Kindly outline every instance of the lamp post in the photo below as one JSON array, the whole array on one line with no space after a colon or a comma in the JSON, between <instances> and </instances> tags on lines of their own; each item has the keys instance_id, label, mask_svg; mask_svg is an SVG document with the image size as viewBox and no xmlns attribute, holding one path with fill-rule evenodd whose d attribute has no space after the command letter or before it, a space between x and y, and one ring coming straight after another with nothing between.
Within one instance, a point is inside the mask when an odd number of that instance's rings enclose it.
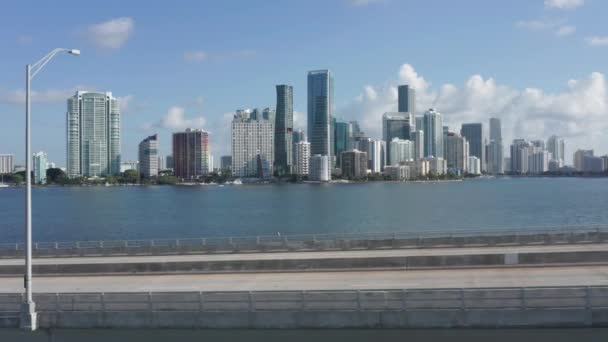
<instances>
[{"instance_id":1,"label":"lamp post","mask_svg":"<svg viewBox=\"0 0 608 342\"><path fill-rule=\"evenodd\" d=\"M25 297L21 309L21 317L20 322L21 328L34 331L37 327L37 314L35 308L35 304L32 297L32 242L31 219L31 157L32 159L30 143L31 141L30 118L30 105L31 99L30 88L30 84L33 79L38 73L53 57L59 53L64 52L74 55L80 55L80 50L58 48L53 50L33 65L28 64L26 67L26 140L25 145L26 181L26 190L25 233L25 272L24 277Z\"/></svg>"}]
</instances>

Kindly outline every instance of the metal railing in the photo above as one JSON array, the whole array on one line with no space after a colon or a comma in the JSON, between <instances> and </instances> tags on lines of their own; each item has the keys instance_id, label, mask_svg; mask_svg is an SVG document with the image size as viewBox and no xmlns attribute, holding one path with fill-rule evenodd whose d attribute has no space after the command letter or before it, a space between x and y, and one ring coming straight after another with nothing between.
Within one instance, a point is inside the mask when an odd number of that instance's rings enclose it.
<instances>
[{"instance_id":1,"label":"metal railing","mask_svg":"<svg viewBox=\"0 0 608 342\"><path fill-rule=\"evenodd\" d=\"M124 240L76 241L50 242L34 242L33 250L75 250L125 248L181 248L207 246L274 245L284 245L311 244L327 242L348 241L416 240L449 238L453 239L469 237L494 237L509 236L515 238L536 235L556 235L569 236L593 233L599 236L602 232L608 234L608 225L583 225L579 226L536 227L493 229L443 230L433 230L409 232L380 232L358 233L334 233L312 234L276 235L193 238L179 239L146 239ZM23 251L24 243L0 243L0 251Z\"/></svg>"},{"instance_id":2,"label":"metal railing","mask_svg":"<svg viewBox=\"0 0 608 342\"><path fill-rule=\"evenodd\" d=\"M241 312L262 311L397 311L424 310L465 310L502 309L506 310L553 309L585 309L608 308L608 286L594 286L592 287L537 287L515 288L439 289L370 290L302 291L213 292L186 292L170 293L156 292L114 293L55 293L34 295L38 312L142 312L170 311L207 312L237 311ZM0 299L0 314L18 312L22 299L21 294L1 294Z\"/></svg>"}]
</instances>

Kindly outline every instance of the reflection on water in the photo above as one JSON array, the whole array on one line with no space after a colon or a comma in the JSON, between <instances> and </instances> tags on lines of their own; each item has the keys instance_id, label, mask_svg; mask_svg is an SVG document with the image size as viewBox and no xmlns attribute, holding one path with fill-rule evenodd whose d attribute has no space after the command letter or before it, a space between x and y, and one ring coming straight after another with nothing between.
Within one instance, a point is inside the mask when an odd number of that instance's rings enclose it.
<instances>
[{"instance_id":1,"label":"reflection on water","mask_svg":"<svg viewBox=\"0 0 608 342\"><path fill-rule=\"evenodd\" d=\"M331 342L346 341L350 342L375 341L426 341L507 342L522 342L526 341L543 342L559 342L608 341L608 329L488 329L468 330L464 329L438 330L376 330L372 329L358 330L146 330L71 330L39 331L33 334L16 330L0 330L0 341L67 342L116 342L120 341L137 342L159 342L171 341L175 342L204 341L291 342Z\"/></svg>"}]
</instances>

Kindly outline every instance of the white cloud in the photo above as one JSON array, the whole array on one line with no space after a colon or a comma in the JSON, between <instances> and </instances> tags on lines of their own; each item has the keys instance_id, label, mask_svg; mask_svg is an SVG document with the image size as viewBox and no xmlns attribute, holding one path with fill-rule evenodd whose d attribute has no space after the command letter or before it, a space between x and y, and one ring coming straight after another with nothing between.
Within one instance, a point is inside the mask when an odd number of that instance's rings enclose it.
<instances>
[{"instance_id":1,"label":"white cloud","mask_svg":"<svg viewBox=\"0 0 608 342\"><path fill-rule=\"evenodd\" d=\"M203 128L206 123L206 119L201 116L194 118L188 120L185 116L185 109L182 107L176 106L170 107L167 113L154 127L163 128L173 130L180 130L188 128Z\"/></svg>"},{"instance_id":2,"label":"white cloud","mask_svg":"<svg viewBox=\"0 0 608 342\"><path fill-rule=\"evenodd\" d=\"M357 7L363 7L379 3L385 2L385 0L347 0L347 3L352 6Z\"/></svg>"},{"instance_id":3,"label":"white cloud","mask_svg":"<svg viewBox=\"0 0 608 342\"><path fill-rule=\"evenodd\" d=\"M578 8L584 4L584 0L545 0L544 3L545 7L548 8L567 10Z\"/></svg>"},{"instance_id":4,"label":"white cloud","mask_svg":"<svg viewBox=\"0 0 608 342\"><path fill-rule=\"evenodd\" d=\"M118 100L120 111L122 114L127 113L132 109L132 107L134 96L132 95L128 95L126 96L116 98L118 99Z\"/></svg>"},{"instance_id":5,"label":"white cloud","mask_svg":"<svg viewBox=\"0 0 608 342\"><path fill-rule=\"evenodd\" d=\"M121 48L129 39L133 35L135 23L133 19L129 17L120 17L97 24L92 25L87 28L86 33L87 38L91 40L98 48L103 49L113 50Z\"/></svg>"},{"instance_id":6,"label":"white cloud","mask_svg":"<svg viewBox=\"0 0 608 342\"><path fill-rule=\"evenodd\" d=\"M608 36L594 36L586 38L586 40L587 44L591 46L608 46Z\"/></svg>"},{"instance_id":7,"label":"white cloud","mask_svg":"<svg viewBox=\"0 0 608 342\"><path fill-rule=\"evenodd\" d=\"M184 53L184 60L188 62L201 62L207 60L209 56L206 52L199 50L195 51L189 51Z\"/></svg>"},{"instance_id":8,"label":"white cloud","mask_svg":"<svg viewBox=\"0 0 608 342\"><path fill-rule=\"evenodd\" d=\"M365 86L361 94L336 113L348 114L347 120L359 120L361 126L370 137L381 138L381 117L384 112L397 110L397 94L396 85L407 83L416 88L416 106L419 116L426 109L433 107L443 114L444 122L451 130L458 131L463 122L482 122L486 124L493 115L502 119L504 136L508 145L513 138L544 139L553 134L566 137L569 154L576 147L596 148L601 153L608 153L608 143L604 133L608 127L608 82L603 74L595 72L580 80L570 80L563 91L553 94L537 88L516 89L499 83L493 78L486 78L477 74L471 76L460 86L444 84L434 88L409 64L404 64L400 69L397 76L398 82L393 81L381 86Z\"/></svg>"},{"instance_id":9,"label":"white cloud","mask_svg":"<svg viewBox=\"0 0 608 342\"><path fill-rule=\"evenodd\" d=\"M562 37L570 35L576 32L576 27L571 25L565 25L558 28L555 33L558 37Z\"/></svg>"}]
</instances>

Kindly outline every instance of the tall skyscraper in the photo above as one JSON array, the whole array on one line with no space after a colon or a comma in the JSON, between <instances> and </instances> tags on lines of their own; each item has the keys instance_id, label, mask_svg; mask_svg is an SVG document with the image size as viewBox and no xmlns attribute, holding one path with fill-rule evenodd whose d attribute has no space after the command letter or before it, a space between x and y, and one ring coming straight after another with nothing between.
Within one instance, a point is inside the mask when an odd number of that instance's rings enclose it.
<instances>
[{"instance_id":1,"label":"tall skyscraper","mask_svg":"<svg viewBox=\"0 0 608 342\"><path fill-rule=\"evenodd\" d=\"M118 100L112 96L111 92L102 93L94 92L79 91L67 101L67 173L69 177L83 176L88 177L104 177L110 175L117 175L120 171L120 112Z\"/></svg>"},{"instance_id":2,"label":"tall skyscraper","mask_svg":"<svg viewBox=\"0 0 608 342\"><path fill-rule=\"evenodd\" d=\"M424 146L424 131L421 129L414 132L410 132L411 140L414 144L415 153L414 160L418 161L419 160L425 157Z\"/></svg>"},{"instance_id":3,"label":"tall skyscraper","mask_svg":"<svg viewBox=\"0 0 608 342\"><path fill-rule=\"evenodd\" d=\"M469 155L474 156L480 159L482 171L486 168L484 167L485 161L485 150L483 142L483 127L482 123L468 123L462 124L461 131L461 135L466 138L469 143Z\"/></svg>"},{"instance_id":4,"label":"tall skyscraper","mask_svg":"<svg viewBox=\"0 0 608 342\"><path fill-rule=\"evenodd\" d=\"M387 144L387 155L391 155L390 148L391 150L390 143L395 137L402 140L411 140L411 133L414 128L412 123L413 117L411 113L403 112L388 112L383 114L382 121L383 135L383 139ZM391 165L395 165L392 162L391 160Z\"/></svg>"},{"instance_id":5,"label":"tall skyscraper","mask_svg":"<svg viewBox=\"0 0 608 342\"><path fill-rule=\"evenodd\" d=\"M547 141L547 149L549 153L550 151L552 160L557 160L561 168L564 164L565 155L564 151L565 145L564 140L553 134Z\"/></svg>"},{"instance_id":6,"label":"tall skyscraper","mask_svg":"<svg viewBox=\"0 0 608 342\"><path fill-rule=\"evenodd\" d=\"M490 134L490 141L487 147L487 172L491 174L500 174L504 173L504 166L503 147L501 127L501 122L499 118L490 118L489 122Z\"/></svg>"},{"instance_id":7,"label":"tall skyscraper","mask_svg":"<svg viewBox=\"0 0 608 342\"><path fill-rule=\"evenodd\" d=\"M46 153L41 151L33 154L33 175L35 184L46 184L47 179L46 175L47 155Z\"/></svg>"},{"instance_id":8,"label":"tall skyscraper","mask_svg":"<svg viewBox=\"0 0 608 342\"><path fill-rule=\"evenodd\" d=\"M256 120L237 114L232 121L232 175L236 177L270 178L273 174L274 156L274 128L272 123L268 120L260 119Z\"/></svg>"},{"instance_id":9,"label":"tall skyscraper","mask_svg":"<svg viewBox=\"0 0 608 342\"><path fill-rule=\"evenodd\" d=\"M221 172L224 173L228 171L231 171L232 165L232 156L221 156L220 160L220 164Z\"/></svg>"},{"instance_id":10,"label":"tall skyscraper","mask_svg":"<svg viewBox=\"0 0 608 342\"><path fill-rule=\"evenodd\" d=\"M334 125L334 143L335 147L334 148L336 155L340 155L344 151L348 150L349 142L352 136L351 131L351 125L346 122L336 121Z\"/></svg>"},{"instance_id":11,"label":"tall skyscraper","mask_svg":"<svg viewBox=\"0 0 608 342\"><path fill-rule=\"evenodd\" d=\"M167 169L174 169L174 162L173 155L167 155L165 159L165 165Z\"/></svg>"},{"instance_id":12,"label":"tall skyscraper","mask_svg":"<svg viewBox=\"0 0 608 342\"><path fill-rule=\"evenodd\" d=\"M529 142L523 139L514 139L510 148L510 172L517 174L524 174L528 173L529 169L528 164L529 160L530 148L532 147Z\"/></svg>"},{"instance_id":13,"label":"tall skyscraper","mask_svg":"<svg viewBox=\"0 0 608 342\"><path fill-rule=\"evenodd\" d=\"M159 159L158 155L159 147L158 134L155 134L144 139L139 145L139 167L140 175L145 178L155 177L158 176L159 168Z\"/></svg>"},{"instance_id":14,"label":"tall skyscraper","mask_svg":"<svg viewBox=\"0 0 608 342\"><path fill-rule=\"evenodd\" d=\"M432 156L439 158L443 158L444 155L443 150L443 131L442 118L440 113L432 108L425 112L424 117L424 139L425 143L424 146L425 153L427 157Z\"/></svg>"},{"instance_id":15,"label":"tall skyscraper","mask_svg":"<svg viewBox=\"0 0 608 342\"><path fill-rule=\"evenodd\" d=\"M329 70L318 70L308 72L308 140L311 144L311 154L328 155L330 158L334 156L334 146L332 141L333 95L333 78Z\"/></svg>"},{"instance_id":16,"label":"tall skyscraper","mask_svg":"<svg viewBox=\"0 0 608 342\"><path fill-rule=\"evenodd\" d=\"M415 90L408 85L398 85L398 112L403 112L401 113L407 112L414 116L415 114Z\"/></svg>"},{"instance_id":17,"label":"tall skyscraper","mask_svg":"<svg viewBox=\"0 0 608 342\"><path fill-rule=\"evenodd\" d=\"M368 152L368 157L369 163L368 167L372 173L379 173L383 171L386 164L386 145L385 141L381 140L371 140Z\"/></svg>"},{"instance_id":18,"label":"tall skyscraper","mask_svg":"<svg viewBox=\"0 0 608 342\"><path fill-rule=\"evenodd\" d=\"M13 173L14 165L14 155L10 154L0 154L0 174L9 174Z\"/></svg>"},{"instance_id":19,"label":"tall skyscraper","mask_svg":"<svg viewBox=\"0 0 608 342\"><path fill-rule=\"evenodd\" d=\"M210 137L208 132L198 129L186 129L185 132L181 132L173 133L173 142L172 146L173 152L173 167L175 176L184 179L193 179L199 176L204 176L209 174L210 170Z\"/></svg>"},{"instance_id":20,"label":"tall skyscraper","mask_svg":"<svg viewBox=\"0 0 608 342\"><path fill-rule=\"evenodd\" d=\"M308 176L309 172L310 150L310 143L305 140L299 142L295 144L295 155L296 159L295 166L295 173L300 176Z\"/></svg>"},{"instance_id":21,"label":"tall skyscraper","mask_svg":"<svg viewBox=\"0 0 608 342\"><path fill-rule=\"evenodd\" d=\"M416 116L415 119L415 123L416 131L423 131L425 130L424 125L424 116Z\"/></svg>"},{"instance_id":22,"label":"tall skyscraper","mask_svg":"<svg viewBox=\"0 0 608 342\"><path fill-rule=\"evenodd\" d=\"M447 167L450 172L457 174L465 174L468 170L469 148L468 142L465 138L453 132L449 132L446 137L446 149L445 153L447 162Z\"/></svg>"},{"instance_id":23,"label":"tall skyscraper","mask_svg":"<svg viewBox=\"0 0 608 342\"><path fill-rule=\"evenodd\" d=\"M275 154L275 168L279 174L292 173L293 155L293 87L289 85L276 85L276 92L277 99L276 110L274 146Z\"/></svg>"}]
</instances>

